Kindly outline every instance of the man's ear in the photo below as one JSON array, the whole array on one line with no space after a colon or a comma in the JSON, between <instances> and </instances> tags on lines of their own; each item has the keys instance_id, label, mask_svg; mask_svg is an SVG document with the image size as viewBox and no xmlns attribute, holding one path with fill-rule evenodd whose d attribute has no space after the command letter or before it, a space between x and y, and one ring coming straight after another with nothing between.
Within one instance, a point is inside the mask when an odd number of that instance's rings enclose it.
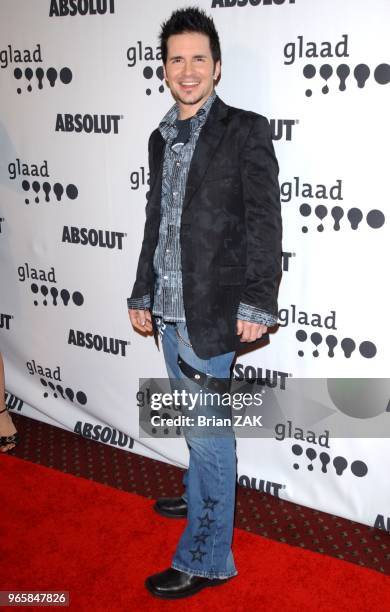
<instances>
[{"instance_id":1,"label":"man's ear","mask_svg":"<svg viewBox=\"0 0 390 612\"><path fill-rule=\"evenodd\" d=\"M219 77L221 72L221 62L219 59L215 64L214 71L213 79L218 80Z\"/></svg>"}]
</instances>

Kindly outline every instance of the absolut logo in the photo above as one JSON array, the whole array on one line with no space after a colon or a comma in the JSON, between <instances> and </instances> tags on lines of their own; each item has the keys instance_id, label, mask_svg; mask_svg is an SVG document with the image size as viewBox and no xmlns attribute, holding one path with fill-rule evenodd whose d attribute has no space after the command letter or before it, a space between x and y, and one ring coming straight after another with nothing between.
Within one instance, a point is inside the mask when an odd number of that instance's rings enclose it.
<instances>
[{"instance_id":1,"label":"absolut logo","mask_svg":"<svg viewBox=\"0 0 390 612\"><path fill-rule=\"evenodd\" d=\"M59 17L68 16L72 17L78 15L84 16L85 15L95 15L114 14L115 8L114 0L51 0L50 2L49 17Z\"/></svg>"},{"instance_id":2,"label":"absolut logo","mask_svg":"<svg viewBox=\"0 0 390 612\"><path fill-rule=\"evenodd\" d=\"M13 316L8 314L2 313L0 313L0 329L10 330L10 323L13 318Z\"/></svg>"},{"instance_id":3,"label":"absolut logo","mask_svg":"<svg viewBox=\"0 0 390 612\"><path fill-rule=\"evenodd\" d=\"M165 91L164 82L164 73L163 71L161 49L159 46L154 47L145 45L142 41L137 41L136 45L129 47L126 52L127 60L127 66L130 68L134 68L138 63L149 62L148 65L144 65L142 72L144 79L150 84L145 91L146 95L150 96L153 90L149 87L153 85L158 89L159 93L163 93ZM159 62L159 66L155 66L155 62ZM154 63L150 66L150 62Z\"/></svg>"},{"instance_id":4,"label":"absolut logo","mask_svg":"<svg viewBox=\"0 0 390 612\"><path fill-rule=\"evenodd\" d=\"M244 487L253 489L263 493L267 493L279 498L279 494L282 489L285 489L285 485L278 483L273 482L260 479L243 474L239 476L238 480L238 484Z\"/></svg>"},{"instance_id":5,"label":"absolut logo","mask_svg":"<svg viewBox=\"0 0 390 612\"><path fill-rule=\"evenodd\" d=\"M126 349L130 342L125 340L104 336L97 334L70 329L68 339L68 344L88 349L106 353L112 355L126 357Z\"/></svg>"},{"instance_id":6,"label":"absolut logo","mask_svg":"<svg viewBox=\"0 0 390 612\"><path fill-rule=\"evenodd\" d=\"M56 306L62 304L67 307L71 301L77 306L82 306L84 302L84 297L81 292L77 291L70 292L68 289L59 289L55 286L51 286L45 283L57 283L54 266L47 270L39 269L32 266L26 262L17 269L19 281L24 282L31 280L44 281L44 284L33 282L29 285L34 298L34 305L39 306L39 299L42 299L42 305L47 306L50 304Z\"/></svg>"},{"instance_id":7,"label":"absolut logo","mask_svg":"<svg viewBox=\"0 0 390 612\"><path fill-rule=\"evenodd\" d=\"M302 233L308 233L310 228L322 232L327 229L337 231L349 229L356 230L362 226L363 213L358 207L348 207L337 204L332 206L332 202L343 202L343 179L337 179L333 185L317 184L302 181L300 177L293 177L293 180L284 182L281 186L281 202L288 203L295 199L306 200L298 206L300 215L305 218L305 223L301 227ZM367 225L373 229L380 229L385 224L385 215L381 210L373 209L366 213L365 218ZM320 201L317 205L309 204L308 200Z\"/></svg>"},{"instance_id":8,"label":"absolut logo","mask_svg":"<svg viewBox=\"0 0 390 612\"><path fill-rule=\"evenodd\" d=\"M73 244L87 245L95 247L97 246L103 248L123 250L123 240L127 235L126 233L107 230L102 230L82 228L71 226L64 226L62 236L62 242L67 242Z\"/></svg>"},{"instance_id":9,"label":"absolut logo","mask_svg":"<svg viewBox=\"0 0 390 612\"><path fill-rule=\"evenodd\" d=\"M380 514L378 514L375 521L374 526L375 528L380 529L389 533L390 533L390 518Z\"/></svg>"},{"instance_id":10,"label":"absolut logo","mask_svg":"<svg viewBox=\"0 0 390 612\"><path fill-rule=\"evenodd\" d=\"M78 113L74 115L70 114L57 114L55 129L56 132L80 133L111 134L119 134L119 121L123 119L123 115L86 114L84 115Z\"/></svg>"},{"instance_id":11,"label":"absolut logo","mask_svg":"<svg viewBox=\"0 0 390 612\"><path fill-rule=\"evenodd\" d=\"M296 256L296 253L291 252L287 252L283 251L282 254L282 270L285 272L289 271L290 267L290 259Z\"/></svg>"},{"instance_id":12,"label":"absolut logo","mask_svg":"<svg viewBox=\"0 0 390 612\"><path fill-rule=\"evenodd\" d=\"M77 421L74 428L74 432L86 438L98 441L115 446L132 449L134 445L134 439L120 431L106 426L92 424L87 422Z\"/></svg>"},{"instance_id":13,"label":"absolut logo","mask_svg":"<svg viewBox=\"0 0 390 612\"><path fill-rule=\"evenodd\" d=\"M267 369L250 365L245 366L240 363L236 363L233 371L234 379L239 382L244 381L250 384L255 384L262 386L266 386L272 388L278 387L282 390L286 390L286 384L289 374L284 372Z\"/></svg>"},{"instance_id":14,"label":"absolut logo","mask_svg":"<svg viewBox=\"0 0 390 612\"><path fill-rule=\"evenodd\" d=\"M291 141L293 136L293 127L299 124L299 120L287 119L270 119L269 121L271 129L272 139L275 140L282 140Z\"/></svg>"},{"instance_id":15,"label":"absolut logo","mask_svg":"<svg viewBox=\"0 0 390 612\"><path fill-rule=\"evenodd\" d=\"M5 394L5 402L8 409L16 411L21 412L22 409L24 404L23 400L22 400L16 396L6 391Z\"/></svg>"}]
</instances>

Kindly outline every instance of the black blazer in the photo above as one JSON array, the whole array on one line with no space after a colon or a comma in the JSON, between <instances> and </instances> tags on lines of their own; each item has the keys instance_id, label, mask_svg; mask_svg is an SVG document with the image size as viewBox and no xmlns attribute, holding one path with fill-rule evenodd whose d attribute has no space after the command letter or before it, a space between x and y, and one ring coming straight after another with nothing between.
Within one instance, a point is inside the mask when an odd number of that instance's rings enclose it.
<instances>
[{"instance_id":1,"label":"black blazer","mask_svg":"<svg viewBox=\"0 0 390 612\"><path fill-rule=\"evenodd\" d=\"M277 295L281 266L281 244L282 230L278 169L268 121L260 114L228 106L217 96L211 107L206 121L200 132L189 170L183 206L180 235L184 306L188 333L195 353L203 360L244 346L236 332L237 310L240 301L278 316ZM154 297L154 280L153 257L159 235L162 171L165 141L157 128L152 133L149 140L150 189L146 209L146 218L143 241L131 298L138 298L150 293L152 312ZM152 316L155 340L158 345L156 324Z\"/></svg>"}]
</instances>

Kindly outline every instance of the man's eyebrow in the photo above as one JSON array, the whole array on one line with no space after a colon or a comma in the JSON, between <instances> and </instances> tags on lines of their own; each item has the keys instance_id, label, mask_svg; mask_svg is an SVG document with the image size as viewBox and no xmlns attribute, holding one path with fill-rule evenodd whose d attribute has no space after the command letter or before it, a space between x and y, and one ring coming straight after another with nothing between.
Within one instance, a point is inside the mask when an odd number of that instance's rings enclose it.
<instances>
[{"instance_id":1,"label":"man's eyebrow","mask_svg":"<svg viewBox=\"0 0 390 612\"><path fill-rule=\"evenodd\" d=\"M183 59L183 56L177 55L169 57L169 60L179 59ZM198 54L191 57L196 58L205 58L208 56L204 54Z\"/></svg>"}]
</instances>

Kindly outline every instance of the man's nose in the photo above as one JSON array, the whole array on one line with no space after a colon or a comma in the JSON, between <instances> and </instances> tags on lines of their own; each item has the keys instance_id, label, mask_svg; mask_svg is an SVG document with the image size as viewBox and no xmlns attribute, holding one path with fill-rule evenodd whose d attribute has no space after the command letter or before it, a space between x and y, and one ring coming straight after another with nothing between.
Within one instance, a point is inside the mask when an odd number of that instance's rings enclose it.
<instances>
[{"instance_id":1,"label":"man's nose","mask_svg":"<svg viewBox=\"0 0 390 612\"><path fill-rule=\"evenodd\" d=\"M189 60L185 60L183 64L182 73L183 76L191 76L193 72L193 66L191 61Z\"/></svg>"}]
</instances>

